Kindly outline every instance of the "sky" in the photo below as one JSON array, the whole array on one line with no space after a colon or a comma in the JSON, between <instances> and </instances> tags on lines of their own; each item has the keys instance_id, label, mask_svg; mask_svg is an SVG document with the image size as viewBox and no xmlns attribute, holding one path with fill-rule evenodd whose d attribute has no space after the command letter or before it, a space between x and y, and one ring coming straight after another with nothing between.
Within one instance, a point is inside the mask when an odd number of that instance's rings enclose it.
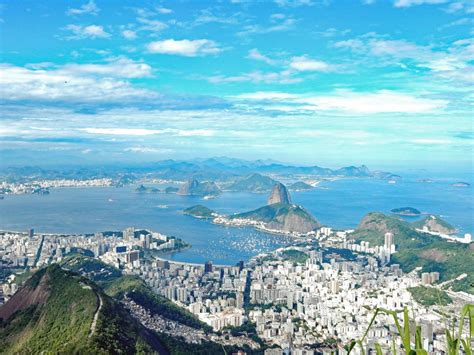
<instances>
[{"instance_id":1,"label":"sky","mask_svg":"<svg viewBox=\"0 0 474 355\"><path fill-rule=\"evenodd\" d=\"M442 168L473 170L474 0L318 0L140 1L85 0L78 1L0 1L0 166L95 164L115 163L132 164L167 159L225 156L248 159L271 159L305 165L314 164L331 167L366 164L370 167Z\"/></svg>"}]
</instances>

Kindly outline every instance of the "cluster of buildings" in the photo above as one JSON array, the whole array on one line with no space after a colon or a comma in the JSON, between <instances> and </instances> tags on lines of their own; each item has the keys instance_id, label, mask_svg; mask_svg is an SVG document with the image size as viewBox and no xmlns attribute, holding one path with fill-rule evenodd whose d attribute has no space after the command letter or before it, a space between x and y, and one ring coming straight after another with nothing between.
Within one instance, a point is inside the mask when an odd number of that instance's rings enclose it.
<instances>
[{"instance_id":1,"label":"cluster of buildings","mask_svg":"<svg viewBox=\"0 0 474 355\"><path fill-rule=\"evenodd\" d=\"M88 179L84 180L76 179L61 179L43 180L18 183L0 182L0 194L21 194L38 193L42 194L47 193L49 188L69 187L94 187L113 186L113 180L109 178L101 178L99 179Z\"/></svg>"},{"instance_id":2,"label":"cluster of buildings","mask_svg":"<svg viewBox=\"0 0 474 355\"><path fill-rule=\"evenodd\" d=\"M9 267L20 268L32 267L36 266L44 237L41 235L35 235L33 229L31 229L26 233L20 233L4 231L0 231L0 265L8 265Z\"/></svg>"},{"instance_id":3,"label":"cluster of buildings","mask_svg":"<svg viewBox=\"0 0 474 355\"><path fill-rule=\"evenodd\" d=\"M397 309L410 302L411 297L407 288L416 285L419 281L415 276L403 276L398 266L380 267L378 263L370 263L363 259L355 261L327 259L322 251L306 250L300 250L308 253L309 257L304 264L295 264L288 260L267 260L256 266L251 277L250 302L255 308L249 312L249 319L256 324L258 334L267 342L278 345L282 348L299 347L303 348L312 344L325 343L333 341L345 343L362 336L370 321L370 312L363 306ZM368 341L379 340L381 334L386 334L386 329L382 326L373 330L374 336L368 337Z\"/></svg>"},{"instance_id":4,"label":"cluster of buildings","mask_svg":"<svg viewBox=\"0 0 474 355\"><path fill-rule=\"evenodd\" d=\"M139 276L156 292L164 296L179 305L186 308L201 320L209 325L216 331L229 327L236 327L242 325L245 320L244 303L244 292L247 284L248 270L243 268L243 262L235 266L216 266L209 262L203 265L199 264L180 263L163 260L144 260L141 264L128 271Z\"/></svg>"},{"instance_id":5,"label":"cluster of buildings","mask_svg":"<svg viewBox=\"0 0 474 355\"><path fill-rule=\"evenodd\" d=\"M132 228L128 228L121 232L110 232L90 234L67 235L61 234L37 234L32 228L27 232L18 232L0 231L0 268L10 269L14 271L21 271L26 268L35 269L52 263L61 262L65 256L73 252L80 252L97 258L120 269L133 270L134 267L140 267L140 261L143 257L145 251L153 251L174 250L184 245L179 239L146 230L136 230ZM0 284L0 289L5 290L0 295L0 304L5 302L16 291L17 287L14 274Z\"/></svg>"},{"instance_id":6,"label":"cluster of buildings","mask_svg":"<svg viewBox=\"0 0 474 355\"><path fill-rule=\"evenodd\" d=\"M150 231L128 228L121 232L97 233L93 235L39 235L31 231L27 233L1 232L0 237L0 259L3 265L33 268L59 261L75 248L86 250L104 262L122 269L124 273L136 275L143 279L154 291L186 309L217 331L223 331L250 323L254 326L257 334L267 344L279 348L267 350L267 354L274 355L289 351L295 354L314 354L314 346L335 348L361 337L369 326L376 308L399 310L406 306L416 315L416 322L420 325L424 340L424 348L436 352L446 351L446 342L444 316L434 307L426 307L414 301L410 288L423 284L427 287L439 280L439 273L422 273L420 277L416 271L405 275L397 264L388 265L391 255L396 252L394 234L385 233L384 245L372 247L366 242L356 243L346 238L348 231L334 231L329 228L321 228L311 240L255 257L246 265L242 262L234 266L214 265L210 262L195 264L170 261L154 257L143 257L148 250L172 249L177 247L177 240ZM394 343L400 353L402 348L399 338L392 338L397 332L391 316L382 313L378 315L367 334L364 344L370 346L377 342L386 350L391 349ZM195 337L187 328L148 313L132 303L127 306L145 323L157 329L172 328L175 333L184 337ZM15 292L17 287L11 276L0 288L0 302ZM463 299L442 308L443 313L458 313L460 307L469 300ZM203 332L195 336L203 339Z\"/></svg>"}]
</instances>

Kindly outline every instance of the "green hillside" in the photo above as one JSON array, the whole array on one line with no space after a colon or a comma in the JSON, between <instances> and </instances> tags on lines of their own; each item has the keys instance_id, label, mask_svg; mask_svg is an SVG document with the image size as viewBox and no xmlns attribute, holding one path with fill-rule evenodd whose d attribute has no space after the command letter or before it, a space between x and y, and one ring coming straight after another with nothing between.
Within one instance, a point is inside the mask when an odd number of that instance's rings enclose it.
<instances>
[{"instance_id":1,"label":"green hillside","mask_svg":"<svg viewBox=\"0 0 474 355\"><path fill-rule=\"evenodd\" d=\"M256 173L247 176L236 181L227 187L228 190L233 191L237 191L242 192L240 191L253 192L258 193L271 191L276 182L275 180L267 176Z\"/></svg>"},{"instance_id":2,"label":"green hillside","mask_svg":"<svg viewBox=\"0 0 474 355\"><path fill-rule=\"evenodd\" d=\"M115 354L156 353L165 351L157 337L137 323L118 303L108 296L91 281L75 273L64 270L57 265L52 265L35 273L11 299L0 308L0 353L9 354L37 354L42 353Z\"/></svg>"},{"instance_id":3,"label":"green hillside","mask_svg":"<svg viewBox=\"0 0 474 355\"><path fill-rule=\"evenodd\" d=\"M213 218L216 214L216 212L202 205L195 205L184 210L183 213L187 215L190 215L197 218Z\"/></svg>"},{"instance_id":4,"label":"green hillside","mask_svg":"<svg viewBox=\"0 0 474 355\"><path fill-rule=\"evenodd\" d=\"M308 212L303 208L299 206L291 204L275 203L276 204L267 205L252 211L232 215L228 218L235 219L247 219L264 222L267 228L289 232L307 233L320 227L319 222Z\"/></svg>"},{"instance_id":5,"label":"green hillside","mask_svg":"<svg viewBox=\"0 0 474 355\"><path fill-rule=\"evenodd\" d=\"M437 216L431 215L419 221L413 222L413 225L415 228L422 229L425 227L430 231L433 232L445 234L452 234L456 232L456 228L444 220Z\"/></svg>"},{"instance_id":6,"label":"green hillside","mask_svg":"<svg viewBox=\"0 0 474 355\"><path fill-rule=\"evenodd\" d=\"M178 321L191 327L209 329L207 325L199 321L196 317L186 310L177 306L172 302L166 298L153 292L140 277L129 275L122 275L121 271L96 259L78 255L74 255L65 259L61 266L74 271L83 273L102 288L107 295L119 301L126 295L140 305L147 309L153 314L158 314L169 319Z\"/></svg>"},{"instance_id":7,"label":"green hillside","mask_svg":"<svg viewBox=\"0 0 474 355\"><path fill-rule=\"evenodd\" d=\"M387 216L381 213L375 212L366 215L361 221L357 229L350 235L352 239L368 241L371 246L383 245L385 232L393 233L397 251L392 257L391 263L399 263L405 272L411 271L416 267L422 267L423 272L439 271L441 281L451 280L466 272L468 276L461 282L453 283L453 289L474 293L474 260L474 243L469 244L454 243L433 235L426 234L416 231L413 225L409 223L392 216Z\"/></svg>"}]
</instances>

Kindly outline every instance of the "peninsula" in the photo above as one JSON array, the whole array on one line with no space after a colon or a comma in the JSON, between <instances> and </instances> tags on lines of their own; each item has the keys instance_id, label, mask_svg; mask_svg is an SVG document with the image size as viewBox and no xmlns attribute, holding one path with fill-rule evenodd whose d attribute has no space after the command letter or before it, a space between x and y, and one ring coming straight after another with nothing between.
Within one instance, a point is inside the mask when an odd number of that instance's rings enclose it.
<instances>
[{"instance_id":1,"label":"peninsula","mask_svg":"<svg viewBox=\"0 0 474 355\"><path fill-rule=\"evenodd\" d=\"M270 232L287 234L302 235L314 232L322 226L305 208L291 203L291 197L286 187L280 183L276 183L273 188L269 196L267 205L261 207L251 211L229 215L221 215L214 211L204 206L198 205L189 208L182 212L197 218L212 218L213 223L234 226L250 226Z\"/></svg>"}]
</instances>

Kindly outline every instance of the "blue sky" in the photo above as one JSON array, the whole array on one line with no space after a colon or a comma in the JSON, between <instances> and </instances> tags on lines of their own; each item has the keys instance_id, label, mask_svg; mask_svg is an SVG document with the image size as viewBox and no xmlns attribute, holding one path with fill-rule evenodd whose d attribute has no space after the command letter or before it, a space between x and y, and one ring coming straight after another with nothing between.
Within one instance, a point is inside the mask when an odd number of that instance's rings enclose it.
<instances>
[{"instance_id":1,"label":"blue sky","mask_svg":"<svg viewBox=\"0 0 474 355\"><path fill-rule=\"evenodd\" d=\"M471 169L473 156L473 120L474 2L470 0L376 0L174 1L36 1L0 1L1 50L0 79L1 94L0 149L1 165L137 162L171 158L182 159L223 155L242 158L270 158L295 163L334 166L364 163L374 167L426 167L441 166Z\"/></svg>"}]
</instances>

